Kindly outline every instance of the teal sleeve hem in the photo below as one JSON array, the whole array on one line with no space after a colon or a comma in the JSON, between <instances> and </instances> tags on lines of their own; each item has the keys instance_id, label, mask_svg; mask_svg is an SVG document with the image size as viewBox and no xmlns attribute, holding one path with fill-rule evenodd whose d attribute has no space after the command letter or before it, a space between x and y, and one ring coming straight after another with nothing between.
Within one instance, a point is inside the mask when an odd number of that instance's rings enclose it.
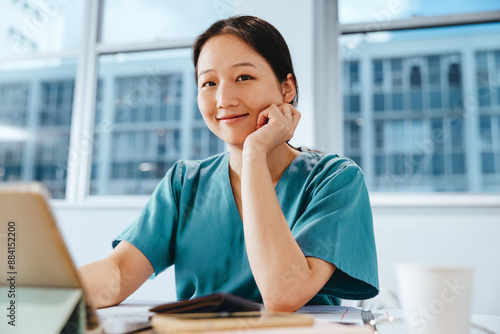
<instances>
[{"instance_id":1,"label":"teal sleeve hem","mask_svg":"<svg viewBox=\"0 0 500 334\"><path fill-rule=\"evenodd\" d=\"M136 239L129 239L118 237L118 238L112 241L112 245L113 249L122 241L126 241L128 242L138 249L148 260L151 264L153 268L154 272L149 279L153 279L162 272L167 268L165 268L162 270L156 269L160 266L151 258L153 258L151 250L146 246Z\"/></svg>"}]
</instances>

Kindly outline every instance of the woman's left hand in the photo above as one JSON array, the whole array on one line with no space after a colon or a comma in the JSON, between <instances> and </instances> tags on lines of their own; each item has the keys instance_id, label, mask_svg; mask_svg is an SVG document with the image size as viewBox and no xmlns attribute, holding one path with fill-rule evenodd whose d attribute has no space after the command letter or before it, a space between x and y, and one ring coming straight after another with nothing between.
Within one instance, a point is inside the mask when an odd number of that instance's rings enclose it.
<instances>
[{"instance_id":1,"label":"woman's left hand","mask_svg":"<svg viewBox=\"0 0 500 334\"><path fill-rule=\"evenodd\" d=\"M295 107L287 103L278 106L274 104L265 109L259 114L257 122L257 130L248 136L244 143L244 149L256 148L258 150L267 154L292 138L301 116L299 111Z\"/></svg>"}]
</instances>

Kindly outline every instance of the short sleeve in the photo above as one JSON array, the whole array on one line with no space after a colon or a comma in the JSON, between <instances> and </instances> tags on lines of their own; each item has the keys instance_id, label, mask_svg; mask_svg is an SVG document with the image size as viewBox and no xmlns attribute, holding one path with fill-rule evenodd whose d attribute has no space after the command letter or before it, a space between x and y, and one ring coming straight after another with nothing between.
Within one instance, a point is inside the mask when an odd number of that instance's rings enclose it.
<instances>
[{"instance_id":1,"label":"short sleeve","mask_svg":"<svg viewBox=\"0 0 500 334\"><path fill-rule=\"evenodd\" d=\"M134 222L119 234L112 244L113 248L117 246L119 242L124 240L131 243L143 253L153 266L154 270L153 278L173 264L175 253L175 238L179 212L178 200L182 179L182 161L176 163L167 173L155 190L139 216Z\"/></svg>"},{"instance_id":2,"label":"short sleeve","mask_svg":"<svg viewBox=\"0 0 500 334\"><path fill-rule=\"evenodd\" d=\"M291 230L305 255L322 259L335 265L337 268L331 278L318 294L328 295L345 299L368 299L378 294L378 277L377 260L372 217L368 194L361 169L351 160L343 158L334 158L327 161L321 161L316 168L315 174L308 185L309 189L309 200L302 215L298 219Z\"/></svg>"}]
</instances>

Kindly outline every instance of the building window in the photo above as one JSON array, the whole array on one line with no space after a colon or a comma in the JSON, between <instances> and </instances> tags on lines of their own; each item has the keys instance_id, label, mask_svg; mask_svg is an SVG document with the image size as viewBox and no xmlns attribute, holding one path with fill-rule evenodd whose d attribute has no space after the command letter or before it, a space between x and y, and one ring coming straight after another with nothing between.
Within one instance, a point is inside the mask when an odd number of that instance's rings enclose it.
<instances>
[{"instance_id":1,"label":"building window","mask_svg":"<svg viewBox=\"0 0 500 334\"><path fill-rule=\"evenodd\" d=\"M42 182L49 190L53 198L64 198L66 193L66 180L68 165L69 144L74 92L74 81L76 69L76 60L49 59L41 61L23 61L5 62L4 67L0 69L0 181L29 181L36 180Z\"/></svg>"},{"instance_id":2,"label":"building window","mask_svg":"<svg viewBox=\"0 0 500 334\"><path fill-rule=\"evenodd\" d=\"M367 99L372 102L360 111L362 126L356 134L357 138L369 138L369 141L353 141L353 123L346 120L344 130L348 135L344 144L346 157L357 157L365 173L368 186L371 191L431 192L440 191L500 191L500 107L498 93L500 89L500 25L492 25L498 38L483 39L478 35L484 46L464 42L463 37L451 37L436 27L434 35L424 34L418 39L418 31L412 31L410 44L404 32L392 32L386 42L364 43L358 56L351 50L348 57L344 58L345 63L359 62L358 68L371 68L372 74L359 71L358 78L360 86L372 88L360 93L360 100ZM475 96L479 112L478 129L472 132L468 121L474 114L467 109L471 104L471 95ZM470 159L478 160L480 168L471 168ZM469 81L465 81L465 73L475 74ZM362 122L366 116L374 122ZM465 60L464 54L473 55ZM477 150L466 149L477 146Z\"/></svg>"},{"instance_id":3,"label":"building window","mask_svg":"<svg viewBox=\"0 0 500 334\"><path fill-rule=\"evenodd\" d=\"M201 159L222 152L225 144L207 129L196 104L197 93L189 50L185 50L143 52L124 55L117 54L101 56L99 60L99 88L96 96L96 110L101 110L94 126L94 139L90 191L90 195L127 195L150 194L171 166L180 159Z\"/></svg>"}]
</instances>

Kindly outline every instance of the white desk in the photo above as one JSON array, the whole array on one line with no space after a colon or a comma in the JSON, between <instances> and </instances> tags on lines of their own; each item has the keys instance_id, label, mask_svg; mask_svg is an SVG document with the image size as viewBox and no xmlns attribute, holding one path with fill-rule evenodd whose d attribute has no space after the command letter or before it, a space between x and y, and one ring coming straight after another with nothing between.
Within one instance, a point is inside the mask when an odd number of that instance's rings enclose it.
<instances>
[{"instance_id":1,"label":"white desk","mask_svg":"<svg viewBox=\"0 0 500 334\"><path fill-rule=\"evenodd\" d=\"M404 324L402 320L403 312L399 309L389 309L387 310L377 310L372 312L375 319L375 326L379 334L404 334ZM471 315L471 325L472 323L471 334L500 334L500 316L488 315ZM298 328L289 327L288 329L284 328L268 329L252 329L252 333L257 334L261 333L270 334L278 334L290 332L297 333L301 333L296 331ZM314 327L316 330L311 327L309 328L303 328L302 333L309 333L313 334L326 332L331 333L331 329L330 331L323 327L323 331L318 327ZM355 327L361 328L360 326L346 325L341 327L345 329L345 333L356 333ZM144 334L157 334L154 330L150 329L144 331L138 332ZM325 313L322 313L317 316L323 324L325 320ZM333 331L336 333L343 333L344 329L338 327ZM241 331L235 331L234 333L241 333ZM366 328L362 333L367 333ZM233 333L225 331L224 333Z\"/></svg>"},{"instance_id":2,"label":"white desk","mask_svg":"<svg viewBox=\"0 0 500 334\"><path fill-rule=\"evenodd\" d=\"M390 310L382 310L372 311L376 324L375 324L377 331L381 334L404 334L403 313L401 309L394 309ZM484 315L471 315L471 334L500 334L500 316Z\"/></svg>"}]
</instances>

